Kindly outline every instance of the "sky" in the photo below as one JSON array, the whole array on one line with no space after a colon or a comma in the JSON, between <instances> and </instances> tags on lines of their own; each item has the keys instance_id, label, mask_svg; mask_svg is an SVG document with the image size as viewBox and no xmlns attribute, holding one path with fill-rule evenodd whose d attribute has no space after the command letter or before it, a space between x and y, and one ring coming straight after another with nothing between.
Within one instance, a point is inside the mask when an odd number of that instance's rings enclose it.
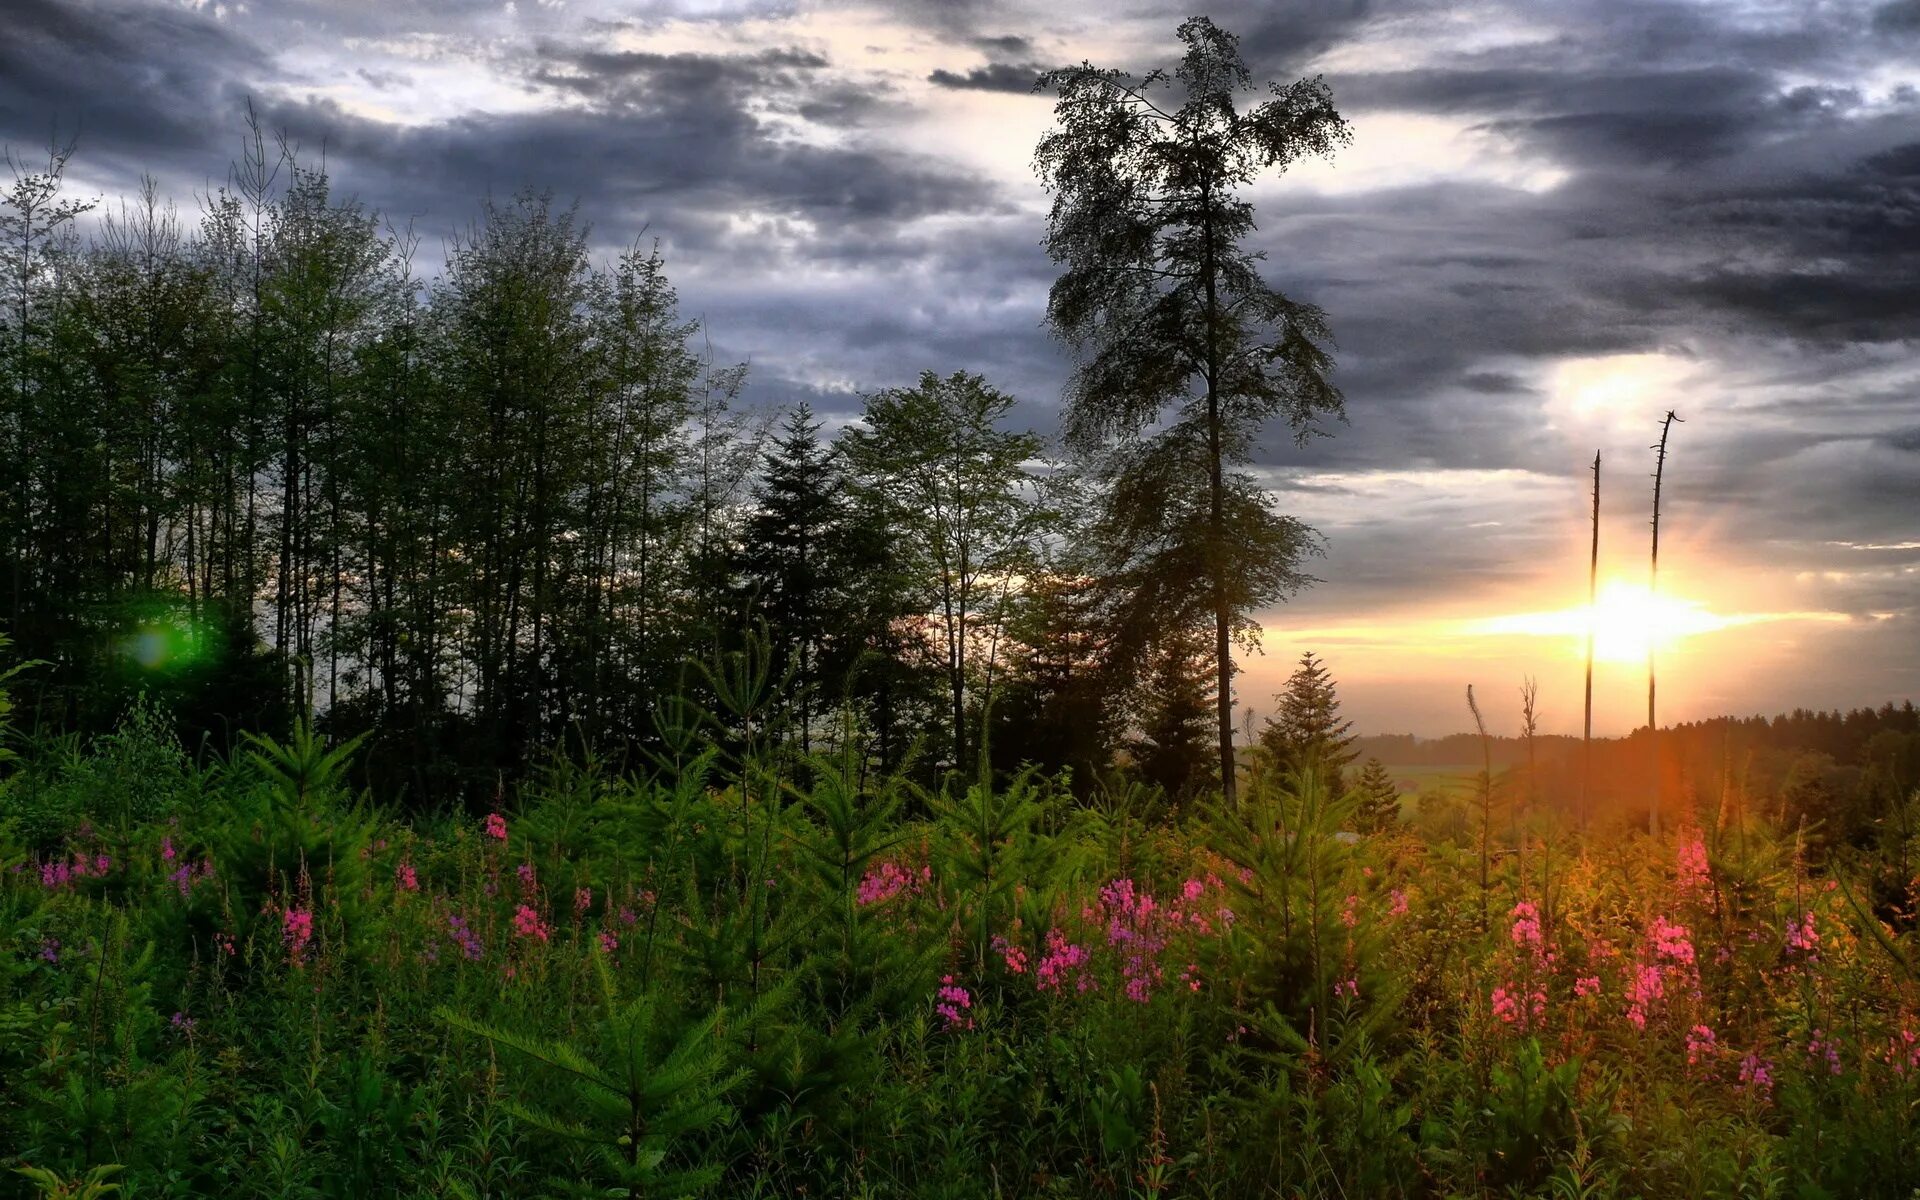
<instances>
[{"instance_id":1,"label":"sky","mask_svg":"<svg viewBox=\"0 0 1920 1200\"><path fill-rule=\"evenodd\" d=\"M1543 730L1580 728L1590 464L1603 454L1597 732L1620 733L1645 719L1645 629L1657 629L1662 721L1920 697L1920 0L1224 0L1203 11L1237 36L1257 80L1324 76L1356 136L1338 156L1261 182L1252 191L1269 280L1329 314L1350 422L1300 448L1276 427L1254 465L1280 506L1324 535L1317 585L1263 614L1263 652L1246 660L1240 699L1261 709L1303 649L1321 654L1360 730L1438 735L1467 727L1464 686L1474 683L1492 730L1514 732L1523 677L1539 678ZM1019 398L1018 420L1051 436L1071 360L1041 321L1054 270L1041 247L1047 203L1030 165L1052 103L1030 89L1039 70L1084 61L1139 73L1175 63L1181 8L1154 2L923 0L887 5L706 0L5 0L0 36L0 141L21 152L78 134L70 180L81 194L125 195L148 173L187 210L227 178L248 103L363 202L423 235L423 262L478 216L481 199L535 186L578 202L606 256L639 237L658 238L687 312L703 319L719 355L753 364L748 402L851 417L863 392L910 382L923 370L974 370ZM1646 595L1652 446L1667 409L1677 410L1664 495L1659 593Z\"/></svg>"}]
</instances>

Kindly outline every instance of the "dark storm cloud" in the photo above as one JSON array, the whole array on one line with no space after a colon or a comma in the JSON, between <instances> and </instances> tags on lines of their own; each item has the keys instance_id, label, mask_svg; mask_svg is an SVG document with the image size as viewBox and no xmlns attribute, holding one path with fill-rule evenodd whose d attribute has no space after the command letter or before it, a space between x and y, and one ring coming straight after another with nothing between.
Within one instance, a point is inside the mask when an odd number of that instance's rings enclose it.
<instances>
[{"instance_id":1,"label":"dark storm cloud","mask_svg":"<svg viewBox=\"0 0 1920 1200\"><path fill-rule=\"evenodd\" d=\"M213 127L241 109L246 90L240 79L263 60L260 50L239 34L199 15L170 6L90 0L8 0L0 35L0 139L16 147L44 142L52 131L80 137L87 161L112 160L126 173L198 162L202 171L218 174L225 157L213 150Z\"/></svg>"},{"instance_id":2,"label":"dark storm cloud","mask_svg":"<svg viewBox=\"0 0 1920 1200\"><path fill-rule=\"evenodd\" d=\"M1890 0L1875 11L1873 24L1877 30L1897 34L1920 34L1920 0Z\"/></svg>"},{"instance_id":3,"label":"dark storm cloud","mask_svg":"<svg viewBox=\"0 0 1920 1200\"><path fill-rule=\"evenodd\" d=\"M848 236L871 224L887 225L937 213L986 209L993 202L985 190L936 162L867 150L782 143L771 139L758 121L738 105L698 103L698 96L678 92L643 102L629 95L616 121L592 109L563 109L524 114L478 114L411 129L367 121L326 105L281 105L266 115L309 146L325 142L333 171L349 187L392 212L444 218L471 210L475 199L535 185L581 201L584 212L601 223L631 230L645 220L669 237L709 244L722 240L729 215L753 211L839 224Z\"/></svg>"},{"instance_id":4,"label":"dark storm cloud","mask_svg":"<svg viewBox=\"0 0 1920 1200\"><path fill-rule=\"evenodd\" d=\"M1039 77L1047 68L1031 63L991 62L985 66L960 73L944 69L936 69L928 75L929 81L946 88L997 91L1024 94L1032 92Z\"/></svg>"}]
</instances>

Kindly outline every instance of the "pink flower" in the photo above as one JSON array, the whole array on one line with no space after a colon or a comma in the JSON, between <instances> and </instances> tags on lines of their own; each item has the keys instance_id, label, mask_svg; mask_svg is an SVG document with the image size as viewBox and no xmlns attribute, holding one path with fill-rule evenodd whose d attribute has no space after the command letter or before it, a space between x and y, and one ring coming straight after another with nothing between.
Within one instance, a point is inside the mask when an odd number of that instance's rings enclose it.
<instances>
[{"instance_id":1,"label":"pink flower","mask_svg":"<svg viewBox=\"0 0 1920 1200\"><path fill-rule=\"evenodd\" d=\"M1026 974L1029 960L1026 950L1001 935L995 935L992 940L992 947L1003 959L1009 971L1016 975Z\"/></svg>"},{"instance_id":2,"label":"pink flower","mask_svg":"<svg viewBox=\"0 0 1920 1200\"><path fill-rule=\"evenodd\" d=\"M1695 954L1688 927L1667 921L1664 917L1655 917L1649 935L1655 954L1678 964L1689 966L1695 964Z\"/></svg>"},{"instance_id":3,"label":"pink flower","mask_svg":"<svg viewBox=\"0 0 1920 1200\"><path fill-rule=\"evenodd\" d=\"M608 954L615 952L619 946L619 940L612 932L602 929L597 936L601 949Z\"/></svg>"},{"instance_id":4,"label":"pink flower","mask_svg":"<svg viewBox=\"0 0 1920 1200\"><path fill-rule=\"evenodd\" d=\"M863 907L882 904L905 892L917 891L914 878L908 871L891 862L881 862L867 872L856 888L856 903Z\"/></svg>"},{"instance_id":5,"label":"pink flower","mask_svg":"<svg viewBox=\"0 0 1920 1200\"><path fill-rule=\"evenodd\" d=\"M1811 1032L1807 1052L1810 1059L1817 1061L1823 1061L1830 1075L1839 1075L1842 1071L1839 1047L1836 1041L1826 1035L1822 1028L1814 1028Z\"/></svg>"},{"instance_id":6,"label":"pink flower","mask_svg":"<svg viewBox=\"0 0 1920 1200\"><path fill-rule=\"evenodd\" d=\"M1514 906L1510 915L1515 918L1509 935L1513 944L1524 949L1538 948L1545 945L1537 909L1531 902L1522 901Z\"/></svg>"},{"instance_id":7,"label":"pink flower","mask_svg":"<svg viewBox=\"0 0 1920 1200\"><path fill-rule=\"evenodd\" d=\"M585 914L592 906L593 893L591 887L576 888L574 895L574 908L576 913Z\"/></svg>"},{"instance_id":8,"label":"pink flower","mask_svg":"<svg viewBox=\"0 0 1920 1200\"><path fill-rule=\"evenodd\" d=\"M1814 913L1807 911L1797 923L1789 923L1786 935L1786 943L1789 950L1800 953L1809 958L1818 957L1820 938Z\"/></svg>"},{"instance_id":9,"label":"pink flower","mask_svg":"<svg viewBox=\"0 0 1920 1200\"><path fill-rule=\"evenodd\" d=\"M520 936L539 940L543 943L549 941L550 929L535 910L526 904L521 904L517 908L514 918L515 929Z\"/></svg>"},{"instance_id":10,"label":"pink flower","mask_svg":"<svg viewBox=\"0 0 1920 1200\"><path fill-rule=\"evenodd\" d=\"M1576 997L1583 998L1599 994L1601 985L1599 978L1595 976L1583 976L1576 979L1574 989Z\"/></svg>"},{"instance_id":11,"label":"pink flower","mask_svg":"<svg viewBox=\"0 0 1920 1200\"><path fill-rule=\"evenodd\" d=\"M163 835L161 846L161 854L164 861L172 861L176 856L176 851L169 835Z\"/></svg>"},{"instance_id":12,"label":"pink flower","mask_svg":"<svg viewBox=\"0 0 1920 1200\"><path fill-rule=\"evenodd\" d=\"M404 860L396 866L394 875L396 885L401 891L412 892L418 891L419 885L416 869L410 862Z\"/></svg>"},{"instance_id":13,"label":"pink flower","mask_svg":"<svg viewBox=\"0 0 1920 1200\"><path fill-rule=\"evenodd\" d=\"M1888 1047L1882 1056L1898 1075L1904 1076L1920 1070L1920 1035L1903 1027L1896 1036L1890 1037Z\"/></svg>"},{"instance_id":14,"label":"pink flower","mask_svg":"<svg viewBox=\"0 0 1920 1200\"><path fill-rule=\"evenodd\" d=\"M1359 993L1357 978L1349 977L1336 983L1334 989L1334 994L1339 997L1344 997L1357 1000Z\"/></svg>"},{"instance_id":15,"label":"pink flower","mask_svg":"<svg viewBox=\"0 0 1920 1200\"><path fill-rule=\"evenodd\" d=\"M1349 894L1344 900L1340 919L1342 924L1350 930L1358 925L1358 912L1360 897L1356 894Z\"/></svg>"},{"instance_id":16,"label":"pink flower","mask_svg":"<svg viewBox=\"0 0 1920 1200\"><path fill-rule=\"evenodd\" d=\"M502 842L506 841L508 837L507 825L504 817L496 812L487 814L484 829L486 836Z\"/></svg>"},{"instance_id":17,"label":"pink flower","mask_svg":"<svg viewBox=\"0 0 1920 1200\"><path fill-rule=\"evenodd\" d=\"M1517 987L1510 989L1504 986L1496 986L1492 991L1490 998L1493 1015L1504 1023L1522 1029L1531 1028L1545 1018L1546 995L1544 991L1537 989L1527 992Z\"/></svg>"},{"instance_id":18,"label":"pink flower","mask_svg":"<svg viewBox=\"0 0 1920 1200\"><path fill-rule=\"evenodd\" d=\"M1696 1024L1688 1033L1686 1040L1686 1055L1689 1066L1695 1066L1712 1055L1716 1048L1716 1038L1713 1030L1709 1026Z\"/></svg>"},{"instance_id":19,"label":"pink flower","mask_svg":"<svg viewBox=\"0 0 1920 1200\"><path fill-rule=\"evenodd\" d=\"M1739 1069L1738 1082L1742 1091L1757 1094L1763 1101L1770 1098L1774 1081L1770 1065L1756 1054L1749 1053L1743 1059Z\"/></svg>"},{"instance_id":20,"label":"pink flower","mask_svg":"<svg viewBox=\"0 0 1920 1200\"><path fill-rule=\"evenodd\" d=\"M530 894L537 890L537 878L535 868L531 863L523 862L515 869L523 890Z\"/></svg>"},{"instance_id":21,"label":"pink flower","mask_svg":"<svg viewBox=\"0 0 1920 1200\"><path fill-rule=\"evenodd\" d=\"M1389 916L1397 918L1406 915L1409 910L1408 894L1402 889L1394 889L1390 895Z\"/></svg>"},{"instance_id":22,"label":"pink flower","mask_svg":"<svg viewBox=\"0 0 1920 1200\"><path fill-rule=\"evenodd\" d=\"M966 988L957 984L951 974L943 976L937 994L936 1012L946 1020L946 1028L950 1030L957 1028L971 1029L974 1021L969 1014L972 1003L971 994Z\"/></svg>"},{"instance_id":23,"label":"pink flower","mask_svg":"<svg viewBox=\"0 0 1920 1200\"><path fill-rule=\"evenodd\" d=\"M283 941L287 948L290 960L297 965L304 964L306 952L313 935L313 913L306 909L288 909L283 914Z\"/></svg>"},{"instance_id":24,"label":"pink flower","mask_svg":"<svg viewBox=\"0 0 1920 1200\"><path fill-rule=\"evenodd\" d=\"M1696 894L1706 891L1710 883L1709 863L1706 848L1698 833L1694 832L1685 840L1681 842L1676 851L1676 886L1683 894Z\"/></svg>"},{"instance_id":25,"label":"pink flower","mask_svg":"<svg viewBox=\"0 0 1920 1200\"><path fill-rule=\"evenodd\" d=\"M1050 929L1047 936L1045 951L1035 971L1035 986L1039 991L1058 990L1070 979L1074 978L1089 961L1090 955L1085 947L1072 943L1057 929ZM1093 983L1091 977L1081 975L1077 983L1077 991L1089 991Z\"/></svg>"},{"instance_id":26,"label":"pink flower","mask_svg":"<svg viewBox=\"0 0 1920 1200\"><path fill-rule=\"evenodd\" d=\"M1627 1018L1636 1028L1645 1029L1651 1008L1664 996L1664 978L1659 968L1648 964L1638 965L1629 977L1627 992L1629 1003Z\"/></svg>"}]
</instances>

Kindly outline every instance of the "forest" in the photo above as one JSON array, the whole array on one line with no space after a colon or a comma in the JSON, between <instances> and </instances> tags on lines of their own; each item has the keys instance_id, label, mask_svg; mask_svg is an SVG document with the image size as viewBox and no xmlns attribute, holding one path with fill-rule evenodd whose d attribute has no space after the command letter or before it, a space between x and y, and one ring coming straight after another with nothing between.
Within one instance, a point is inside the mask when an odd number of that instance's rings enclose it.
<instances>
[{"instance_id":1,"label":"forest","mask_svg":"<svg viewBox=\"0 0 1920 1200\"><path fill-rule=\"evenodd\" d=\"M852 421L746 404L751 365L722 359L679 301L660 242L594 229L580 208L539 189L482 201L443 253L334 184L325 165L245 112L225 180L185 211L153 185L107 204L67 186L85 142L22 156L0 204L0 1184L0 1196L1920 1196L1920 715L1911 704L1702 721L1583 741L1525 730L1521 737L1355 735L1328 667L1309 652L1271 704L1233 683L1272 606L1312 584L1319 534L1276 508L1251 465L1263 430L1310 446L1344 418L1327 314L1278 290L1253 242L1255 181L1342 150L1352 133L1317 77L1256 89L1232 35L1199 17L1180 26L1178 64L1140 77L1088 65L1048 73L1055 122L1033 154L1050 199L1048 324L1075 364L1057 429L1019 429L990 363L864 392Z\"/></svg>"}]
</instances>

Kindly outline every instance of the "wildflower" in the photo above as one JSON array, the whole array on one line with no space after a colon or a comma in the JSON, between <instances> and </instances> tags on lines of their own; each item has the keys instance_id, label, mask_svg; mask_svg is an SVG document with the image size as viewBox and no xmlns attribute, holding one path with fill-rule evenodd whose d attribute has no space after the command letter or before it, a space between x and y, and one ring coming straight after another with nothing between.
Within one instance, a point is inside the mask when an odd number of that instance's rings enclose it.
<instances>
[{"instance_id":1,"label":"wildflower","mask_svg":"<svg viewBox=\"0 0 1920 1200\"><path fill-rule=\"evenodd\" d=\"M1835 1041L1827 1035L1823 1029L1815 1027L1811 1032L1807 1050L1809 1059L1824 1063L1830 1075L1839 1075L1842 1071L1839 1047Z\"/></svg>"},{"instance_id":2,"label":"wildflower","mask_svg":"<svg viewBox=\"0 0 1920 1200\"><path fill-rule=\"evenodd\" d=\"M537 890L537 880L535 868L532 863L522 862L515 870L524 891L531 893Z\"/></svg>"},{"instance_id":3,"label":"wildflower","mask_svg":"<svg viewBox=\"0 0 1920 1200\"><path fill-rule=\"evenodd\" d=\"M1576 979L1574 987L1576 997L1581 998L1597 995L1600 990L1600 979L1596 976L1581 976Z\"/></svg>"},{"instance_id":4,"label":"wildflower","mask_svg":"<svg viewBox=\"0 0 1920 1200\"><path fill-rule=\"evenodd\" d=\"M504 817L497 812L487 814L484 830L487 837L504 842L508 839L507 825Z\"/></svg>"},{"instance_id":5,"label":"wildflower","mask_svg":"<svg viewBox=\"0 0 1920 1200\"><path fill-rule=\"evenodd\" d=\"M1343 903L1340 919L1343 926L1349 929L1355 928L1358 923L1358 910L1360 898L1357 894L1349 894Z\"/></svg>"},{"instance_id":6,"label":"wildflower","mask_svg":"<svg viewBox=\"0 0 1920 1200\"><path fill-rule=\"evenodd\" d=\"M1786 943L1789 950L1803 955L1810 959L1818 956L1820 937L1816 924L1815 915L1810 911L1804 913L1798 922L1789 923L1786 934Z\"/></svg>"},{"instance_id":7,"label":"wildflower","mask_svg":"<svg viewBox=\"0 0 1920 1200\"><path fill-rule=\"evenodd\" d=\"M604 929L598 933L598 939L601 949L610 955L619 948L619 941L616 935Z\"/></svg>"},{"instance_id":8,"label":"wildflower","mask_svg":"<svg viewBox=\"0 0 1920 1200\"><path fill-rule=\"evenodd\" d=\"M1010 972L1016 975L1026 974L1030 960L1025 949L1000 935L995 935L992 940L992 946L995 952L1001 956Z\"/></svg>"},{"instance_id":9,"label":"wildflower","mask_svg":"<svg viewBox=\"0 0 1920 1200\"><path fill-rule=\"evenodd\" d=\"M549 940L550 929L535 910L526 904L520 904L517 909L514 918L515 931L523 937L536 939L544 943Z\"/></svg>"},{"instance_id":10,"label":"wildflower","mask_svg":"<svg viewBox=\"0 0 1920 1200\"><path fill-rule=\"evenodd\" d=\"M313 935L313 915L310 909L287 909L283 914L283 941L287 949L290 961L297 965L304 964L306 952Z\"/></svg>"},{"instance_id":11,"label":"wildflower","mask_svg":"<svg viewBox=\"0 0 1920 1200\"><path fill-rule=\"evenodd\" d=\"M1756 1054L1748 1053L1742 1061L1738 1073L1738 1083L1742 1091L1756 1094L1763 1100L1770 1098L1774 1081L1770 1065Z\"/></svg>"},{"instance_id":12,"label":"wildflower","mask_svg":"<svg viewBox=\"0 0 1920 1200\"><path fill-rule=\"evenodd\" d=\"M1667 921L1664 917L1656 917L1648 934L1655 954L1668 959L1675 963L1690 966L1695 963L1695 953L1688 927Z\"/></svg>"},{"instance_id":13,"label":"wildflower","mask_svg":"<svg viewBox=\"0 0 1920 1200\"><path fill-rule=\"evenodd\" d=\"M1687 1033L1686 1044L1686 1053L1688 1065L1695 1066L1712 1055L1716 1048L1716 1036L1711 1028L1702 1024L1697 1024Z\"/></svg>"},{"instance_id":14,"label":"wildflower","mask_svg":"<svg viewBox=\"0 0 1920 1200\"><path fill-rule=\"evenodd\" d=\"M464 918L457 914L449 914L449 931L452 938L460 947L464 956L470 961L477 961L483 956L483 946L478 936L473 932Z\"/></svg>"},{"instance_id":15,"label":"wildflower","mask_svg":"<svg viewBox=\"0 0 1920 1200\"><path fill-rule=\"evenodd\" d=\"M1344 997L1357 1000L1359 993L1357 978L1351 976L1336 983L1334 989L1334 994L1338 997Z\"/></svg>"},{"instance_id":16,"label":"wildflower","mask_svg":"<svg viewBox=\"0 0 1920 1200\"><path fill-rule=\"evenodd\" d=\"M1035 986L1040 991L1057 990L1078 974L1077 990L1084 992L1091 989L1093 981L1090 977L1079 974L1091 957L1087 949L1070 941L1057 928L1048 931L1045 951L1035 971Z\"/></svg>"},{"instance_id":17,"label":"wildflower","mask_svg":"<svg viewBox=\"0 0 1920 1200\"><path fill-rule=\"evenodd\" d=\"M637 923L637 915L632 908L623 906L618 910L617 917L621 924L630 927ZM645 893L646 901L650 906L652 902L652 893Z\"/></svg>"},{"instance_id":18,"label":"wildflower","mask_svg":"<svg viewBox=\"0 0 1920 1200\"><path fill-rule=\"evenodd\" d=\"M404 860L395 867L394 875L396 885L400 890L408 892L418 891L419 883L416 870L410 862Z\"/></svg>"},{"instance_id":19,"label":"wildflower","mask_svg":"<svg viewBox=\"0 0 1920 1200\"><path fill-rule=\"evenodd\" d=\"M1514 945L1523 949L1539 948L1545 944L1537 909L1531 902L1522 901L1514 906L1510 914L1515 919L1509 934Z\"/></svg>"},{"instance_id":20,"label":"wildflower","mask_svg":"<svg viewBox=\"0 0 1920 1200\"><path fill-rule=\"evenodd\" d=\"M1659 968L1649 964L1640 964L1629 976L1627 991L1629 1002L1627 1019L1639 1029L1645 1029L1651 1008L1664 996L1664 977Z\"/></svg>"},{"instance_id":21,"label":"wildflower","mask_svg":"<svg viewBox=\"0 0 1920 1200\"><path fill-rule=\"evenodd\" d=\"M170 1024L175 1032L183 1036L191 1036L197 1024L196 1020L180 1011L176 1011L170 1018Z\"/></svg>"},{"instance_id":22,"label":"wildflower","mask_svg":"<svg viewBox=\"0 0 1920 1200\"><path fill-rule=\"evenodd\" d=\"M1681 842L1676 851L1676 887L1682 894L1698 894L1707 890L1710 878L1707 851L1698 833L1694 832L1685 840Z\"/></svg>"},{"instance_id":23,"label":"wildflower","mask_svg":"<svg viewBox=\"0 0 1920 1200\"><path fill-rule=\"evenodd\" d=\"M969 1014L972 1004L972 998L968 989L956 983L953 975L943 975L937 994L936 1012L946 1020L946 1029L964 1028L969 1029L973 1027L973 1020Z\"/></svg>"},{"instance_id":24,"label":"wildflower","mask_svg":"<svg viewBox=\"0 0 1920 1200\"><path fill-rule=\"evenodd\" d=\"M914 889L914 878L905 870L892 862L881 862L866 873L856 889L855 902L864 908L884 903L903 893Z\"/></svg>"},{"instance_id":25,"label":"wildflower","mask_svg":"<svg viewBox=\"0 0 1920 1200\"><path fill-rule=\"evenodd\" d=\"M161 855L164 861L170 861L174 859L177 853L169 835L163 835L161 846Z\"/></svg>"},{"instance_id":26,"label":"wildflower","mask_svg":"<svg viewBox=\"0 0 1920 1200\"><path fill-rule=\"evenodd\" d=\"M1503 1023L1522 1029L1530 1028L1545 1019L1546 995L1543 989L1527 991L1519 987L1496 986L1491 992L1490 999L1493 1015Z\"/></svg>"},{"instance_id":27,"label":"wildflower","mask_svg":"<svg viewBox=\"0 0 1920 1200\"><path fill-rule=\"evenodd\" d=\"M573 905L576 913L585 914L592 906L593 893L591 887L575 888Z\"/></svg>"},{"instance_id":28,"label":"wildflower","mask_svg":"<svg viewBox=\"0 0 1920 1200\"><path fill-rule=\"evenodd\" d=\"M1390 900L1388 915L1396 918L1405 916L1409 910L1408 894L1402 889L1394 889L1390 894Z\"/></svg>"},{"instance_id":29,"label":"wildflower","mask_svg":"<svg viewBox=\"0 0 1920 1200\"><path fill-rule=\"evenodd\" d=\"M1882 1056L1898 1075L1904 1076L1920 1070L1920 1036L1910 1029L1902 1028L1897 1035L1889 1038L1889 1046Z\"/></svg>"},{"instance_id":30,"label":"wildflower","mask_svg":"<svg viewBox=\"0 0 1920 1200\"><path fill-rule=\"evenodd\" d=\"M59 953L61 946L60 940L51 937L43 938L39 952L39 956L42 960L51 964L57 964L59 960Z\"/></svg>"}]
</instances>

